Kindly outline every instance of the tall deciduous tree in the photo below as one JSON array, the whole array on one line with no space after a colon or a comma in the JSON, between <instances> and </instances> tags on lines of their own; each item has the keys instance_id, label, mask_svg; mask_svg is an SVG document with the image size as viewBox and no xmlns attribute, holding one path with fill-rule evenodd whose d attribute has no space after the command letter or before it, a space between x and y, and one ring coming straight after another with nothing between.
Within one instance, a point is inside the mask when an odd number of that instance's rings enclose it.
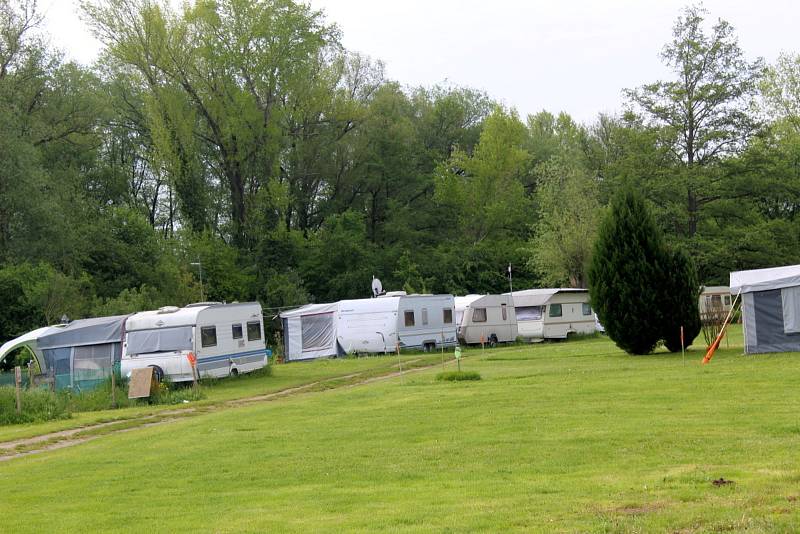
<instances>
[{"instance_id":1,"label":"tall deciduous tree","mask_svg":"<svg viewBox=\"0 0 800 534\"><path fill-rule=\"evenodd\" d=\"M685 192L687 220L686 235L693 237L697 231L702 207L725 196L718 182L724 177L723 173L700 170L730 155L739 152L756 129L758 124L749 108L756 91L759 78L763 71L763 63L760 59L750 63L746 60L730 24L723 20L717 21L708 33L704 25L705 10L698 6L686 7L674 24L672 40L665 45L660 57L674 71L675 77L672 81L660 81L625 92L630 102L656 126L663 128L675 158L684 169L675 177L682 182Z\"/></svg>"},{"instance_id":2,"label":"tall deciduous tree","mask_svg":"<svg viewBox=\"0 0 800 534\"><path fill-rule=\"evenodd\" d=\"M535 236L531 242L532 266L539 272L546 283L553 285L568 285L572 287L586 287L592 247L597 230L600 212L597 183L581 166L572 161L555 158L537 166L537 188L535 198L538 210L538 218L535 224Z\"/></svg>"}]
</instances>

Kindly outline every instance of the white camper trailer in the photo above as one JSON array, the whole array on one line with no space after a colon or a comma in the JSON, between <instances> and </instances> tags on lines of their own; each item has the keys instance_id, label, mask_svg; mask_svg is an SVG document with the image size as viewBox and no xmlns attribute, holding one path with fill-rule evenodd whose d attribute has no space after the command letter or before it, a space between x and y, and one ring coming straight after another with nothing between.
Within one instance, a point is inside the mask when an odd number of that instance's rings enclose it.
<instances>
[{"instance_id":1,"label":"white camper trailer","mask_svg":"<svg viewBox=\"0 0 800 534\"><path fill-rule=\"evenodd\" d=\"M403 292L393 292L377 298L348 300L327 304L312 304L281 314L284 332L285 358L290 361L329 357L353 353L382 353L395 351L397 347L429 350L441 346L452 346L456 344L456 330L453 299L452 295L407 295Z\"/></svg>"},{"instance_id":2,"label":"white camper trailer","mask_svg":"<svg viewBox=\"0 0 800 534\"><path fill-rule=\"evenodd\" d=\"M220 377L249 372L264 367L267 363L267 353L264 338L262 310L259 303L226 304L203 303L180 308L172 306L134 314L127 319L122 352L121 369L123 376L128 376L133 368L153 367L159 377L167 376L174 382L193 380L193 372L189 359L190 352L195 356L197 370L200 376Z\"/></svg>"},{"instance_id":3,"label":"white camper trailer","mask_svg":"<svg viewBox=\"0 0 800 534\"><path fill-rule=\"evenodd\" d=\"M397 298L398 316L397 326L398 336L398 342L401 348L411 348L431 350L441 346L449 347L457 344L456 324L454 320L454 297L450 295L407 295L403 294L397 297L380 297L382 298Z\"/></svg>"},{"instance_id":4,"label":"white camper trailer","mask_svg":"<svg viewBox=\"0 0 800 534\"><path fill-rule=\"evenodd\" d=\"M590 334L596 331L595 317L589 301L589 294L587 289L557 288L551 289L533 289L513 292L513 297L519 336L528 339L564 339L570 334Z\"/></svg>"},{"instance_id":5,"label":"white camper trailer","mask_svg":"<svg viewBox=\"0 0 800 534\"><path fill-rule=\"evenodd\" d=\"M517 338L517 321L513 301L509 295L469 295L455 298L455 304L457 331L458 339L466 344L512 342Z\"/></svg>"}]
</instances>

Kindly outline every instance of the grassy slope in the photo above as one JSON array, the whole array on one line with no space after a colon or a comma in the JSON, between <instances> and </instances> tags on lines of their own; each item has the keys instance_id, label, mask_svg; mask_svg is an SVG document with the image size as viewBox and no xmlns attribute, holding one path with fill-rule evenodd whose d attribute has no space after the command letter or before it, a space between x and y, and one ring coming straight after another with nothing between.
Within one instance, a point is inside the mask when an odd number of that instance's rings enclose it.
<instances>
[{"instance_id":1,"label":"grassy slope","mask_svg":"<svg viewBox=\"0 0 800 534\"><path fill-rule=\"evenodd\" d=\"M481 382L442 383L434 380L435 370L408 376L402 386L398 380L321 393L309 393L271 403L221 411L162 426L107 437L83 445L0 464L0 513L5 531L95 530L162 531L406 530L439 531L528 530L555 531L792 531L800 521L800 469L796 457L800 438L800 359L797 354L743 357L736 348L719 352L710 366L699 367L700 351L691 352L684 367L679 356L630 357L621 354L606 340L507 348L469 356L463 367L483 374ZM720 476L737 482L732 486L716 488L710 482Z\"/></svg>"},{"instance_id":2,"label":"grassy slope","mask_svg":"<svg viewBox=\"0 0 800 534\"><path fill-rule=\"evenodd\" d=\"M0 426L0 442L23 439L48 433L80 427L101 422L133 418L177 409L211 405L221 402L271 393L323 380L327 380L356 373L367 375L386 373L397 369L398 361L396 356L381 357L353 358L297 363L273 366L273 376L266 377L262 376L254 377L243 375L236 379L223 379L215 381L211 386L202 388L206 398L188 405L144 405L114 410L74 413L70 419L27 425ZM418 365L439 362L439 355L410 354L401 356L405 365Z\"/></svg>"}]
</instances>

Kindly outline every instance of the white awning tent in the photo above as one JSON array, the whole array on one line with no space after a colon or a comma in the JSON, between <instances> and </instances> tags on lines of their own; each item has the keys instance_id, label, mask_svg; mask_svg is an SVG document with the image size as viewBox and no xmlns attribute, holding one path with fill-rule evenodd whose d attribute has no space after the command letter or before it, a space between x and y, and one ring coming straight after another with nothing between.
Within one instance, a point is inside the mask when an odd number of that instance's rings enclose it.
<instances>
[{"instance_id":1,"label":"white awning tent","mask_svg":"<svg viewBox=\"0 0 800 534\"><path fill-rule=\"evenodd\" d=\"M742 308L742 321L744 332L745 352L749 354L755 353L800 351L800 265L734 272L730 273L730 286L732 295L741 294Z\"/></svg>"},{"instance_id":2,"label":"white awning tent","mask_svg":"<svg viewBox=\"0 0 800 534\"><path fill-rule=\"evenodd\" d=\"M297 309L284 312L280 314L283 327L285 360L289 361L304 360L335 356L340 354L336 336L338 303L329 303L327 304L310 304Z\"/></svg>"}]
</instances>

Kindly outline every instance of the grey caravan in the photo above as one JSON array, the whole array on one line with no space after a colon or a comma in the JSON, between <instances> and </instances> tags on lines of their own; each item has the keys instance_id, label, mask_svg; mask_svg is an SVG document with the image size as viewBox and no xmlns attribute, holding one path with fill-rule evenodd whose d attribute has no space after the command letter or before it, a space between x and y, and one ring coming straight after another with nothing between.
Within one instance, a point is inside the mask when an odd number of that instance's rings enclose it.
<instances>
[{"instance_id":1,"label":"grey caravan","mask_svg":"<svg viewBox=\"0 0 800 534\"><path fill-rule=\"evenodd\" d=\"M469 295L461 297L455 297L456 320L458 337L461 342L468 344L486 343L493 344L498 343L513 342L517 336L517 321L512 298L508 295Z\"/></svg>"}]
</instances>

